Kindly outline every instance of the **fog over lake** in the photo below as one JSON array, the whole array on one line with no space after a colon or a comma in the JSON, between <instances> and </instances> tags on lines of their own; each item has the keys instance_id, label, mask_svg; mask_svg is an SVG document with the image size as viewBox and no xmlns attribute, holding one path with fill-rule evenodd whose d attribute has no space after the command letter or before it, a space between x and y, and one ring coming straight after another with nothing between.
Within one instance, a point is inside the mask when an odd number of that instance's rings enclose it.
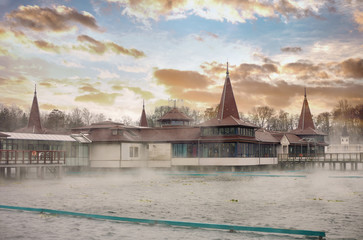
<instances>
[{"instance_id":1,"label":"fog over lake","mask_svg":"<svg viewBox=\"0 0 363 240\"><path fill-rule=\"evenodd\" d=\"M0 205L42 208L125 217L148 219L238 225L244 226L325 231L328 239L363 239L363 230L360 226L363 222L363 171L317 171L311 172L299 171L295 172L281 171L258 172L247 173L227 173L219 172L206 176L188 175L183 172L157 172L140 170L115 173L99 173L70 174L62 179L49 179L43 180L33 179L21 181L15 180L0 180ZM164 225L139 224L38 213L0 209L0 239L307 239L303 236L270 234L236 231L211 230L192 228L172 227Z\"/></svg>"}]
</instances>

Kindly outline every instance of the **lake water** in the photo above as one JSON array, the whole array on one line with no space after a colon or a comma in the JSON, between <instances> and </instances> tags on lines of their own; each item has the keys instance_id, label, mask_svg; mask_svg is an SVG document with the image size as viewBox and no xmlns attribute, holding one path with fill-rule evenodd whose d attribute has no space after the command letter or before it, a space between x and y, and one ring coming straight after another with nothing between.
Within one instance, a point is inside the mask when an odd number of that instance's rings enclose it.
<instances>
[{"instance_id":1,"label":"lake water","mask_svg":"<svg viewBox=\"0 0 363 240\"><path fill-rule=\"evenodd\" d=\"M328 239L363 239L363 171L279 172L275 171L265 172L256 172L251 176L235 173L217 173L210 175L184 175L184 173L169 174L165 172L134 171L108 174L96 173L68 175L59 180L55 179L16 181L0 180L0 205L43 208L125 217L182 221L262 227L325 231ZM219 230L213 230L130 223L74 217L0 209L0 239L306 239L307 237L296 235L281 235L238 231L234 232Z\"/></svg>"}]
</instances>

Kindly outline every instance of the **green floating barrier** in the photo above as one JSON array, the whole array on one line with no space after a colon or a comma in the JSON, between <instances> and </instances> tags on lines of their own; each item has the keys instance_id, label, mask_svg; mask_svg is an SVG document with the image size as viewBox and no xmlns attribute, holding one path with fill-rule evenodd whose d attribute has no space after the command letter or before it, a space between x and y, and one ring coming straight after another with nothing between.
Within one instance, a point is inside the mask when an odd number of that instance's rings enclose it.
<instances>
[{"instance_id":1,"label":"green floating barrier","mask_svg":"<svg viewBox=\"0 0 363 240\"><path fill-rule=\"evenodd\" d=\"M44 213L73 216L88 218L121 221L135 223L158 224L162 224L170 226L175 226L196 228L215 229L225 230L244 231L285 234L299 235L310 236L316 236L320 238L325 237L325 232L321 231L300 230L292 229L266 228L268 227L253 227L233 225L204 223L188 222L161 220L144 219L112 216L104 215L90 214L74 212L58 210L46 209L40 208L20 207L14 206L0 205L0 208L4 209L19 210L35 212Z\"/></svg>"},{"instance_id":2,"label":"green floating barrier","mask_svg":"<svg viewBox=\"0 0 363 240\"><path fill-rule=\"evenodd\" d=\"M214 174L202 173L167 173L163 175L176 176L218 176L218 174Z\"/></svg>"},{"instance_id":3,"label":"green floating barrier","mask_svg":"<svg viewBox=\"0 0 363 240\"><path fill-rule=\"evenodd\" d=\"M329 178L363 178L363 176L329 176Z\"/></svg>"},{"instance_id":4,"label":"green floating barrier","mask_svg":"<svg viewBox=\"0 0 363 240\"><path fill-rule=\"evenodd\" d=\"M289 177L298 178L296 177L304 178L307 176L305 175L274 175L268 174L270 175L260 174L235 174L231 176L247 176L262 177Z\"/></svg>"}]
</instances>

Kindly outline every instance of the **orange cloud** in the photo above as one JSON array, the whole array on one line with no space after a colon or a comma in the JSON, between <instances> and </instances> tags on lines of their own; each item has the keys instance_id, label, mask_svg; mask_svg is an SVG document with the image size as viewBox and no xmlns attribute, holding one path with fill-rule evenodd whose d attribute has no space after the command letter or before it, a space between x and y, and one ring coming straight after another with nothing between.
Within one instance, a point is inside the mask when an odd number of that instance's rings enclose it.
<instances>
[{"instance_id":1,"label":"orange cloud","mask_svg":"<svg viewBox=\"0 0 363 240\"><path fill-rule=\"evenodd\" d=\"M354 18L355 22L360 26L358 28L360 32L363 32L363 11L356 10L354 13Z\"/></svg>"},{"instance_id":2,"label":"orange cloud","mask_svg":"<svg viewBox=\"0 0 363 240\"><path fill-rule=\"evenodd\" d=\"M6 18L8 22L11 26L29 28L35 31L46 31L63 32L68 31L75 27L75 23L77 23L94 30L100 30L99 26L98 26L94 17L90 13L86 12L79 13L76 9L67 7L62 5L56 6L51 7L53 8L43 8L36 5L32 6L19 6L17 10L15 10L8 14L6 14Z\"/></svg>"},{"instance_id":3,"label":"orange cloud","mask_svg":"<svg viewBox=\"0 0 363 240\"><path fill-rule=\"evenodd\" d=\"M38 47L38 48L43 50L45 51L59 53L61 48L58 46L51 43L47 42L43 40L36 40L35 42L34 40L34 45Z\"/></svg>"},{"instance_id":4,"label":"orange cloud","mask_svg":"<svg viewBox=\"0 0 363 240\"><path fill-rule=\"evenodd\" d=\"M210 85L209 84L213 83L207 78L207 76L199 74L198 72L190 71L183 71L172 69L159 69L155 71L154 72L154 76L159 84L162 84L169 87L178 87L190 89L200 89L205 88Z\"/></svg>"},{"instance_id":5,"label":"orange cloud","mask_svg":"<svg viewBox=\"0 0 363 240\"><path fill-rule=\"evenodd\" d=\"M116 54L122 54L131 56L135 58L139 58L147 56L145 54L145 53L139 50L133 48L131 49L127 49L115 43L111 42L105 42L98 41L89 36L85 35L81 35L77 37L77 40L82 43L86 44L81 46L76 46L73 48L77 49L95 54L102 55L106 53L107 52L112 52Z\"/></svg>"},{"instance_id":6,"label":"orange cloud","mask_svg":"<svg viewBox=\"0 0 363 240\"><path fill-rule=\"evenodd\" d=\"M106 106L106 105L109 106L113 105L117 96L119 96L119 94L115 93L110 94L104 93L98 92L100 93L92 93L84 95L78 96L75 99L75 101L84 102L94 102L94 103Z\"/></svg>"}]
</instances>

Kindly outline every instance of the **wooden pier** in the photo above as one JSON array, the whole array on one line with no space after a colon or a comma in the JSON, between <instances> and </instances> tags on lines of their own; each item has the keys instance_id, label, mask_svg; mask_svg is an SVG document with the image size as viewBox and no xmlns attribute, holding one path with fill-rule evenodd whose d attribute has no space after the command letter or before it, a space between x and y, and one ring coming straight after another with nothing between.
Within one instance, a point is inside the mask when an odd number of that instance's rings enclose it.
<instances>
[{"instance_id":1,"label":"wooden pier","mask_svg":"<svg viewBox=\"0 0 363 240\"><path fill-rule=\"evenodd\" d=\"M324 168L328 165L330 170L334 170L338 169L343 171L348 169L350 169L346 167L349 166L351 170L363 169L363 152L359 153L327 153L318 155L290 156L287 154L278 154L278 163L282 169L291 168L293 169L298 168L315 168L317 167Z\"/></svg>"},{"instance_id":2,"label":"wooden pier","mask_svg":"<svg viewBox=\"0 0 363 240\"><path fill-rule=\"evenodd\" d=\"M36 169L36 176L43 179L48 171L50 173L54 176L59 178L62 176L63 168L66 162L66 151L60 151L44 150L40 151L24 150L0 150L0 178L14 178L20 179L25 178L28 173L33 169Z\"/></svg>"}]
</instances>

